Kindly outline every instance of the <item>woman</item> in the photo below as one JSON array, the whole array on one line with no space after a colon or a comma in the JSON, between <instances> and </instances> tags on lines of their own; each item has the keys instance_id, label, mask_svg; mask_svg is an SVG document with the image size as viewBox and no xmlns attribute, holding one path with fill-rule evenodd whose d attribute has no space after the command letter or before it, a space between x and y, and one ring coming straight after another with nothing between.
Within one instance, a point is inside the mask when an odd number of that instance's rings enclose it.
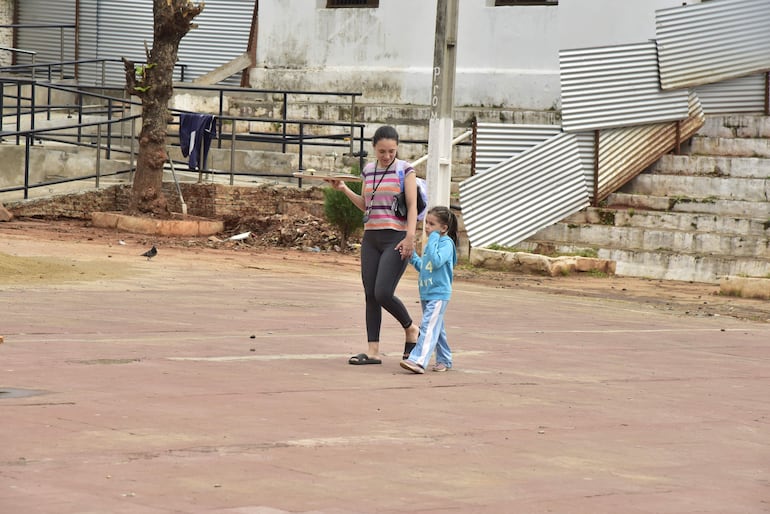
<instances>
[{"instance_id":1,"label":"woman","mask_svg":"<svg viewBox=\"0 0 770 514\"><path fill-rule=\"evenodd\" d=\"M399 138L396 130L390 126L381 126L373 135L372 142L376 158L375 162L367 164L362 172L363 185L361 194L352 192L343 181L332 181L331 186L342 192L363 212L364 232L361 248L361 275L365 293L368 351L351 357L348 362L354 365L381 364L380 351L380 334L383 308L399 322L405 331L405 343L404 354L406 359L418 340L419 327L415 325L405 306L395 294L395 290L413 253L417 221L417 188L415 171L411 164L397 158ZM402 190L399 169L402 173L408 214L406 219L396 217L391 208L394 197Z\"/></svg>"}]
</instances>

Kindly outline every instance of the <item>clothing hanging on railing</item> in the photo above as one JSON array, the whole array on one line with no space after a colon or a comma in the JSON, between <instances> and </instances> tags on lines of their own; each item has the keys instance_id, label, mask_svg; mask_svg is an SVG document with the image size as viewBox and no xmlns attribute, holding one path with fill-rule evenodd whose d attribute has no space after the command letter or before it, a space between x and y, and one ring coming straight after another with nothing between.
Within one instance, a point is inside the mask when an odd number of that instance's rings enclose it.
<instances>
[{"instance_id":1,"label":"clothing hanging on railing","mask_svg":"<svg viewBox=\"0 0 770 514\"><path fill-rule=\"evenodd\" d=\"M179 134L181 150L184 157L189 157L189 170L199 170L204 169L208 153L212 139L216 136L216 120L214 115L207 114L187 113L181 113Z\"/></svg>"}]
</instances>

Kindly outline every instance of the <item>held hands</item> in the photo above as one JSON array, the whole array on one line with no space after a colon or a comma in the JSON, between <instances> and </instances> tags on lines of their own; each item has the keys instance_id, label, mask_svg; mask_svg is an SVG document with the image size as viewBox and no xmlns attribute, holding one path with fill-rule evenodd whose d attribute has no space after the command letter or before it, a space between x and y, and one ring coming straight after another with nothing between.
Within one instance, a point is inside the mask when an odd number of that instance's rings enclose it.
<instances>
[{"instance_id":1,"label":"held hands","mask_svg":"<svg viewBox=\"0 0 770 514\"><path fill-rule=\"evenodd\" d=\"M414 251L414 237L407 236L399 242L395 248L395 250L399 252L402 260L410 259Z\"/></svg>"}]
</instances>

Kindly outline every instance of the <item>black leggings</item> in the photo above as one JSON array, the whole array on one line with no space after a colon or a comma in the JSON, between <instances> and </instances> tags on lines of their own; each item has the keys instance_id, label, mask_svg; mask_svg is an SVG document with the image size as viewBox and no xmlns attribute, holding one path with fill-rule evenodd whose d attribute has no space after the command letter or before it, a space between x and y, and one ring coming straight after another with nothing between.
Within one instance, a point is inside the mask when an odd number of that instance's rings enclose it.
<instances>
[{"instance_id":1,"label":"black leggings","mask_svg":"<svg viewBox=\"0 0 770 514\"><path fill-rule=\"evenodd\" d=\"M395 290L401 277L404 272L409 261L401 259L399 252L395 250L396 245L406 236L404 232L393 230L370 230L364 232L361 248L361 274L364 288L366 303L366 321L368 342L379 342L382 319L382 307L388 312L400 323L403 328L408 328L412 323L412 319L401 300L395 296Z\"/></svg>"}]
</instances>

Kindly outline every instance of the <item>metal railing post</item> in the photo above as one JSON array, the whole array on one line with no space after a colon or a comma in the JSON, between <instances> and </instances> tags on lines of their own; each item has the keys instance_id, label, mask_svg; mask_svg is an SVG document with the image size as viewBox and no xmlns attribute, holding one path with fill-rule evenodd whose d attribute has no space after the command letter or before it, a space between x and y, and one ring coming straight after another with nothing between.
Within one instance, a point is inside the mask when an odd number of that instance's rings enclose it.
<instances>
[{"instance_id":1,"label":"metal railing post","mask_svg":"<svg viewBox=\"0 0 770 514\"><path fill-rule=\"evenodd\" d=\"M106 158L108 161L111 157L111 152L112 130L112 125L111 120L113 119L112 116L113 103L112 99L108 99L108 109L107 118L108 122L107 127L107 135L106 154Z\"/></svg>"},{"instance_id":2,"label":"metal railing post","mask_svg":"<svg viewBox=\"0 0 770 514\"><path fill-rule=\"evenodd\" d=\"M351 105L350 128L350 141L349 152L352 156L354 149L354 139L355 135L354 130L355 108L355 95L351 95Z\"/></svg>"},{"instance_id":3,"label":"metal railing post","mask_svg":"<svg viewBox=\"0 0 770 514\"><path fill-rule=\"evenodd\" d=\"M135 165L135 133L136 119L134 116L131 120L130 148L130 170L129 179L132 184L134 179Z\"/></svg>"},{"instance_id":4,"label":"metal railing post","mask_svg":"<svg viewBox=\"0 0 770 514\"><path fill-rule=\"evenodd\" d=\"M478 121L475 116L472 121L472 137L471 160L471 166L470 175L473 176L476 174L476 159L477 153L478 131Z\"/></svg>"},{"instance_id":5,"label":"metal railing post","mask_svg":"<svg viewBox=\"0 0 770 514\"><path fill-rule=\"evenodd\" d=\"M78 121L77 138L77 142L80 143L82 142L82 126L83 120L82 122L83 114L83 96L82 92L78 92L77 100L78 104Z\"/></svg>"},{"instance_id":6,"label":"metal railing post","mask_svg":"<svg viewBox=\"0 0 770 514\"><path fill-rule=\"evenodd\" d=\"M599 201L598 197L599 187L599 157L600 135L600 130L594 130L594 174L593 195L593 206L597 208Z\"/></svg>"},{"instance_id":7,"label":"metal railing post","mask_svg":"<svg viewBox=\"0 0 770 514\"><path fill-rule=\"evenodd\" d=\"M100 122L97 126L96 156L96 169L95 176L96 174L95 183L95 187L98 189L100 186L100 172L101 150L101 138L102 126Z\"/></svg>"},{"instance_id":8,"label":"metal railing post","mask_svg":"<svg viewBox=\"0 0 770 514\"><path fill-rule=\"evenodd\" d=\"M359 150L359 173L362 173L365 166L364 145L364 128L363 125L360 129Z\"/></svg>"},{"instance_id":9,"label":"metal railing post","mask_svg":"<svg viewBox=\"0 0 770 514\"><path fill-rule=\"evenodd\" d=\"M24 194L23 196L25 200L29 198L29 186L30 179L29 175L30 159L30 141L31 135L27 134L25 137L25 153L24 176Z\"/></svg>"},{"instance_id":10,"label":"metal railing post","mask_svg":"<svg viewBox=\"0 0 770 514\"><path fill-rule=\"evenodd\" d=\"M304 127L304 123L300 121L299 126L299 137L298 141L299 143L299 147L298 151L299 155L298 161L300 170L304 170L303 159L303 145Z\"/></svg>"},{"instance_id":11,"label":"metal railing post","mask_svg":"<svg viewBox=\"0 0 770 514\"><path fill-rule=\"evenodd\" d=\"M230 160L230 185L232 186L234 183L235 152L236 137L235 124L235 120L231 120L231 137Z\"/></svg>"},{"instance_id":12,"label":"metal railing post","mask_svg":"<svg viewBox=\"0 0 770 514\"><path fill-rule=\"evenodd\" d=\"M21 129L21 110L22 106L21 104L23 91L21 82L17 82L16 109L16 133L17 131L16 140L16 144L19 145L20 143L20 138L19 133Z\"/></svg>"},{"instance_id":13,"label":"metal railing post","mask_svg":"<svg viewBox=\"0 0 770 514\"><path fill-rule=\"evenodd\" d=\"M286 143L287 129L287 120L288 104L287 93L283 93L282 108L282 153L286 153L286 149L287 147ZM300 144L300 152L301 150L301 142ZM301 158L300 161L301 164Z\"/></svg>"},{"instance_id":14,"label":"metal railing post","mask_svg":"<svg viewBox=\"0 0 770 514\"><path fill-rule=\"evenodd\" d=\"M35 99L36 95L36 82L32 81L30 89L30 107L31 111L30 120L30 129L33 130L35 129L36 105Z\"/></svg>"},{"instance_id":15,"label":"metal railing post","mask_svg":"<svg viewBox=\"0 0 770 514\"><path fill-rule=\"evenodd\" d=\"M674 123L676 123L675 130L675 154L678 155L681 153L681 120L678 120Z\"/></svg>"},{"instance_id":16,"label":"metal railing post","mask_svg":"<svg viewBox=\"0 0 770 514\"><path fill-rule=\"evenodd\" d=\"M64 63L64 27L60 27L60 62ZM60 79L63 80L64 78L64 68L63 63L60 68Z\"/></svg>"},{"instance_id":17,"label":"metal railing post","mask_svg":"<svg viewBox=\"0 0 770 514\"><path fill-rule=\"evenodd\" d=\"M217 137L217 148L221 149L222 141L222 128L221 119L223 114L224 102L224 91L220 89L219 100L219 111L217 119L218 127L219 131Z\"/></svg>"}]
</instances>

